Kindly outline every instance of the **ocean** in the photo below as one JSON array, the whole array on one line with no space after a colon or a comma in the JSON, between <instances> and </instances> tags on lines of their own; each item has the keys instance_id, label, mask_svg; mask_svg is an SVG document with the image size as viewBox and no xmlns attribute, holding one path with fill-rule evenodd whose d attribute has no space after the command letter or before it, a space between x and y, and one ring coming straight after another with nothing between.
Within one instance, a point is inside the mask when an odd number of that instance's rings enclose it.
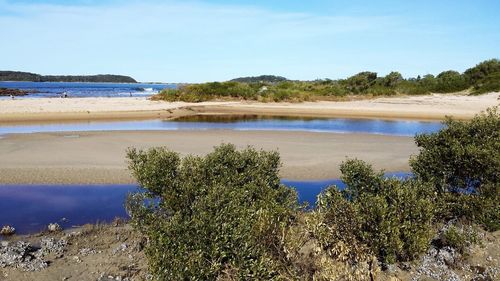
<instances>
[{"instance_id":1,"label":"ocean","mask_svg":"<svg viewBox=\"0 0 500 281\"><path fill-rule=\"evenodd\" d=\"M51 97L56 98L61 97L65 92L68 98L77 97L133 97L150 96L157 93L163 89L168 88L175 88L177 84L154 84L132 83L90 83L68 82L8 82L0 81L0 88L9 88L33 91L30 95L15 97L18 98L44 98ZM0 97L1 98L10 98L8 97Z\"/></svg>"}]
</instances>

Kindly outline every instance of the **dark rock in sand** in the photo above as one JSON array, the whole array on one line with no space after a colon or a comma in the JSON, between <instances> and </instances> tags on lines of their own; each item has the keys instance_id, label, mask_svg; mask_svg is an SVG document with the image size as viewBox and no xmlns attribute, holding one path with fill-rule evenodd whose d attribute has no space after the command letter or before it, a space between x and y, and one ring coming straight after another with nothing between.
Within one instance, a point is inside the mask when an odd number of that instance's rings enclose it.
<instances>
[{"instance_id":1,"label":"dark rock in sand","mask_svg":"<svg viewBox=\"0 0 500 281\"><path fill-rule=\"evenodd\" d=\"M34 92L35 91L30 91L17 89L1 88L0 89L0 96L24 96Z\"/></svg>"}]
</instances>

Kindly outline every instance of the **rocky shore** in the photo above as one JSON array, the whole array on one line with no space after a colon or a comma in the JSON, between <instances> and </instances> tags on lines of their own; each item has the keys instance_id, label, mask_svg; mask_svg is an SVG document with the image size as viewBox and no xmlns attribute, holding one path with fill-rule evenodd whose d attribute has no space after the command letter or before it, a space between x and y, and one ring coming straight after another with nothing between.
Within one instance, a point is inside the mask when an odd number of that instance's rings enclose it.
<instances>
[{"instance_id":1,"label":"rocky shore","mask_svg":"<svg viewBox=\"0 0 500 281\"><path fill-rule=\"evenodd\" d=\"M38 280L42 281L59 280L128 281L153 280L152 276L148 272L144 249L147 241L128 224L118 220L110 224L90 225L64 231L58 229L28 236L11 236L6 240L0 242L0 280ZM497 280L500 276L500 231L492 233L479 232L480 243L471 245L466 254L459 253L456 249L431 245L426 254L416 261L408 263L389 265L384 271L378 272L375 276L375 280L457 280Z\"/></svg>"},{"instance_id":2,"label":"rocky shore","mask_svg":"<svg viewBox=\"0 0 500 281\"><path fill-rule=\"evenodd\" d=\"M24 96L30 94L28 93L33 93L33 90L28 91L26 90L15 89L5 88L0 88L0 96Z\"/></svg>"},{"instance_id":3,"label":"rocky shore","mask_svg":"<svg viewBox=\"0 0 500 281\"><path fill-rule=\"evenodd\" d=\"M151 279L147 273L147 266L143 250L145 242L130 226L119 221L110 224L102 225L87 225L80 228L70 229L65 231L59 230L45 232L27 236L11 236L6 240L0 242L0 280L38 280L42 281L57 280L93 280L106 281L147 280Z\"/></svg>"}]
</instances>

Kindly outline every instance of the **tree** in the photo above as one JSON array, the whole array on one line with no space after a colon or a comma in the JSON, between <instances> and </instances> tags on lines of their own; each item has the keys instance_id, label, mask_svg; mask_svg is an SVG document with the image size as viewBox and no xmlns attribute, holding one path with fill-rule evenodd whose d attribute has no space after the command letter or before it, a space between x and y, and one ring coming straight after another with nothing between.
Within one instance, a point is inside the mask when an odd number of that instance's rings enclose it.
<instances>
[{"instance_id":1,"label":"tree","mask_svg":"<svg viewBox=\"0 0 500 281\"><path fill-rule=\"evenodd\" d=\"M361 72L345 80L347 89L351 92L355 94L359 94L364 92L365 91L371 86L374 84L377 78L377 73L373 72L365 71L366 72Z\"/></svg>"},{"instance_id":2,"label":"tree","mask_svg":"<svg viewBox=\"0 0 500 281\"><path fill-rule=\"evenodd\" d=\"M444 93L454 92L461 91L468 88L469 85L465 77L460 74L460 73L456 71L448 70L449 71L444 71L439 74L436 78L436 84L433 91Z\"/></svg>"},{"instance_id":3,"label":"tree","mask_svg":"<svg viewBox=\"0 0 500 281\"><path fill-rule=\"evenodd\" d=\"M384 77L383 80L382 84L386 87L391 87L391 88L395 87L398 83L402 81L403 79L402 75L398 72L393 71Z\"/></svg>"},{"instance_id":4,"label":"tree","mask_svg":"<svg viewBox=\"0 0 500 281\"><path fill-rule=\"evenodd\" d=\"M476 85L490 75L494 73L499 73L500 71L500 60L496 59L490 59L492 60L487 60L480 63L473 67L468 69L464 72L464 76L469 80L472 85Z\"/></svg>"}]
</instances>

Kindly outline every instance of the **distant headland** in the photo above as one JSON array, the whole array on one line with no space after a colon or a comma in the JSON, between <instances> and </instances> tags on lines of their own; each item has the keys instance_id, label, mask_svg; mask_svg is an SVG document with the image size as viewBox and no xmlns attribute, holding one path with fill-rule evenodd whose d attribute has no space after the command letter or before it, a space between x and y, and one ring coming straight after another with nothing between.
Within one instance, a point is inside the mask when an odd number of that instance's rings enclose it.
<instances>
[{"instance_id":1,"label":"distant headland","mask_svg":"<svg viewBox=\"0 0 500 281\"><path fill-rule=\"evenodd\" d=\"M28 72L12 71L0 71L0 81L18 81L41 82L96 82L119 83L137 83L137 81L131 77L122 75L103 74L97 75L42 75Z\"/></svg>"}]
</instances>

